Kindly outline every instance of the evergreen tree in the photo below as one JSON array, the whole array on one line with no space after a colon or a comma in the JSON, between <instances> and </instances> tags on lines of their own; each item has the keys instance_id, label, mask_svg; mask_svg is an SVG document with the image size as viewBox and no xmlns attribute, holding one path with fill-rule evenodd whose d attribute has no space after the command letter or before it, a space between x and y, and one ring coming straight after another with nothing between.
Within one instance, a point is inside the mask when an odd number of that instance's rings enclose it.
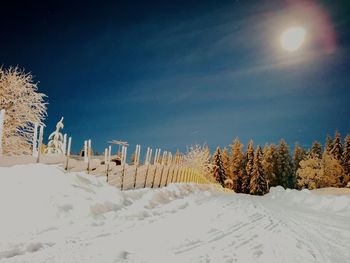
<instances>
[{"instance_id":1,"label":"evergreen tree","mask_svg":"<svg viewBox=\"0 0 350 263\"><path fill-rule=\"evenodd\" d=\"M306 156L306 151L297 143L295 144L294 153L294 165L295 173L300 166L300 161L303 160Z\"/></svg>"},{"instance_id":2,"label":"evergreen tree","mask_svg":"<svg viewBox=\"0 0 350 263\"><path fill-rule=\"evenodd\" d=\"M335 137L333 143L333 147L331 151L331 155L337 160L341 162L342 160L343 153L343 149L341 141L340 133L337 131L336 130Z\"/></svg>"},{"instance_id":3,"label":"evergreen tree","mask_svg":"<svg viewBox=\"0 0 350 263\"><path fill-rule=\"evenodd\" d=\"M259 195L263 195L268 192L268 188L266 178L265 180L264 172L262 164L262 154L261 147L258 145L256 152L254 157L252 174L250 182L250 194Z\"/></svg>"},{"instance_id":4,"label":"evergreen tree","mask_svg":"<svg viewBox=\"0 0 350 263\"><path fill-rule=\"evenodd\" d=\"M222 156L220 147L217 147L216 152L215 150L213 158L214 164L214 178L223 186L224 186L226 177L224 168L222 160Z\"/></svg>"},{"instance_id":5,"label":"evergreen tree","mask_svg":"<svg viewBox=\"0 0 350 263\"><path fill-rule=\"evenodd\" d=\"M295 186L295 178L293 166L292 159L289 152L289 148L287 144L284 139L281 139L279 145L278 149L277 162L277 176L279 184L286 188L294 188Z\"/></svg>"},{"instance_id":6,"label":"evergreen tree","mask_svg":"<svg viewBox=\"0 0 350 263\"><path fill-rule=\"evenodd\" d=\"M232 174L233 186L233 190L237 193L241 192L242 176L243 178L244 170L244 155L242 150L243 146L240 142L238 138L236 138L233 143L231 147L232 147Z\"/></svg>"},{"instance_id":7,"label":"evergreen tree","mask_svg":"<svg viewBox=\"0 0 350 263\"><path fill-rule=\"evenodd\" d=\"M331 153L333 146L333 141L331 137L329 136L331 135L327 135L325 145L325 151L329 154Z\"/></svg>"},{"instance_id":8,"label":"evergreen tree","mask_svg":"<svg viewBox=\"0 0 350 263\"><path fill-rule=\"evenodd\" d=\"M264 172L265 178L269 187L278 185L277 184L276 176L275 171L275 160L276 150L274 145L270 145L270 146L266 144L264 147L263 152L263 157L262 164Z\"/></svg>"},{"instance_id":9,"label":"evergreen tree","mask_svg":"<svg viewBox=\"0 0 350 263\"><path fill-rule=\"evenodd\" d=\"M245 171L243 175L242 182L242 189L241 189L243 193L249 193L250 191L250 180L252 175L254 160L254 149L253 142L254 141L250 140L249 144L248 144L244 162L245 162Z\"/></svg>"},{"instance_id":10,"label":"evergreen tree","mask_svg":"<svg viewBox=\"0 0 350 263\"><path fill-rule=\"evenodd\" d=\"M346 175L350 176L350 135L347 135L345 138L344 148L343 153L343 162L342 162L344 170Z\"/></svg>"},{"instance_id":11,"label":"evergreen tree","mask_svg":"<svg viewBox=\"0 0 350 263\"><path fill-rule=\"evenodd\" d=\"M227 148L225 147L222 153L222 158L223 166L225 173L227 179L231 179L232 181L231 165L229 153Z\"/></svg>"},{"instance_id":12,"label":"evergreen tree","mask_svg":"<svg viewBox=\"0 0 350 263\"><path fill-rule=\"evenodd\" d=\"M299 182L299 180L297 172L300 167L300 162L306 158L306 151L297 143L295 144L294 153L294 170L296 178L296 181ZM298 182L296 185L296 186L299 190L300 188L300 186Z\"/></svg>"},{"instance_id":13,"label":"evergreen tree","mask_svg":"<svg viewBox=\"0 0 350 263\"><path fill-rule=\"evenodd\" d=\"M272 153L273 159L272 159L274 171L274 177L271 183L270 187L279 185L278 172L278 165L279 155L278 148L275 144L271 144L270 147L270 149Z\"/></svg>"},{"instance_id":14,"label":"evergreen tree","mask_svg":"<svg viewBox=\"0 0 350 263\"><path fill-rule=\"evenodd\" d=\"M317 141L314 141L312 145L309 153L310 157L319 158L319 159L322 158L322 148L321 144Z\"/></svg>"}]
</instances>

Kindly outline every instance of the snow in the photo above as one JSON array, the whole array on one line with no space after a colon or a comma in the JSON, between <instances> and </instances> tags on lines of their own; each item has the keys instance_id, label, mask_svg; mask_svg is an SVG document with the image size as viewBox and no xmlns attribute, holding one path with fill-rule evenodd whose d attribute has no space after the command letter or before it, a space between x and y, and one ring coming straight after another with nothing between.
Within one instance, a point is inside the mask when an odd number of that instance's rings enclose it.
<instances>
[{"instance_id":1,"label":"snow","mask_svg":"<svg viewBox=\"0 0 350 263\"><path fill-rule=\"evenodd\" d=\"M209 185L185 184L174 184L158 189L142 189L123 192L105 182L105 177L96 177L82 173L65 173L60 167L41 164L30 164L0 168L0 262L175 262L336 262L349 262L350 254L350 196L334 190L321 194L317 191L307 191L285 190L280 187L272 188L270 193L262 197L220 192Z\"/></svg>"}]
</instances>

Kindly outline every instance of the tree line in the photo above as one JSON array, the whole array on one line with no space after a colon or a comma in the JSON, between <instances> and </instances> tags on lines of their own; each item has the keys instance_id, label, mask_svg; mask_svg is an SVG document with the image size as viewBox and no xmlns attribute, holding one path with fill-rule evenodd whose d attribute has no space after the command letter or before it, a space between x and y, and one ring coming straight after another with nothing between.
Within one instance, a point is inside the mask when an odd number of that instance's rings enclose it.
<instances>
[{"instance_id":1,"label":"tree line","mask_svg":"<svg viewBox=\"0 0 350 263\"><path fill-rule=\"evenodd\" d=\"M263 195L268 192L270 187L281 185L285 188L296 189L314 189L324 187L345 187L349 183L350 173L350 135L347 135L343 141L338 130L332 139L328 134L323 147L319 141L314 141L310 149L305 149L296 142L293 153L284 139L281 139L278 145L272 144L266 144L263 148L259 145L255 146L251 139L244 152L243 145L237 137L230 146L223 149L217 147L213 155L212 162L213 166L212 175L223 187L229 188L238 193L244 193L256 195Z\"/></svg>"}]
</instances>

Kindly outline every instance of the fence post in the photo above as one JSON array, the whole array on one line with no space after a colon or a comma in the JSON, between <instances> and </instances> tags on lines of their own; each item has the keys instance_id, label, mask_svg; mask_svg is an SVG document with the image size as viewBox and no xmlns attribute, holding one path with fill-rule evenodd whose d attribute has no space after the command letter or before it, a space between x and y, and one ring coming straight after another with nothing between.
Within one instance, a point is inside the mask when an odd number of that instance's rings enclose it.
<instances>
[{"instance_id":1,"label":"fence post","mask_svg":"<svg viewBox=\"0 0 350 263\"><path fill-rule=\"evenodd\" d=\"M180 182L180 179L182 171L182 168L181 165L178 169L177 176L175 181L176 183Z\"/></svg>"},{"instance_id":2,"label":"fence post","mask_svg":"<svg viewBox=\"0 0 350 263\"><path fill-rule=\"evenodd\" d=\"M135 168L134 186L134 190L136 187L136 182L138 166L140 157L140 153L141 147L140 145L136 145L135 157L135 161L134 163L136 167Z\"/></svg>"},{"instance_id":3,"label":"fence post","mask_svg":"<svg viewBox=\"0 0 350 263\"><path fill-rule=\"evenodd\" d=\"M39 132L39 137L38 150L37 163L41 162L40 161L41 154L41 150L43 138L43 130L44 128L41 124Z\"/></svg>"},{"instance_id":4,"label":"fence post","mask_svg":"<svg viewBox=\"0 0 350 263\"><path fill-rule=\"evenodd\" d=\"M3 148L2 144L3 136L4 127L5 115L5 111L3 108L0 112L0 157L3 153Z\"/></svg>"},{"instance_id":5,"label":"fence post","mask_svg":"<svg viewBox=\"0 0 350 263\"><path fill-rule=\"evenodd\" d=\"M151 149L148 147L147 149L146 160L145 162L147 166L146 171L144 183L144 188L146 188L147 179L148 175L149 169L150 164L152 155L152 149Z\"/></svg>"},{"instance_id":6,"label":"fence post","mask_svg":"<svg viewBox=\"0 0 350 263\"><path fill-rule=\"evenodd\" d=\"M155 171L153 177L151 188L155 187L154 186L155 178L157 170L159 157L160 153L161 150L158 148L157 147L155 154L154 164L155 166Z\"/></svg>"},{"instance_id":7,"label":"fence post","mask_svg":"<svg viewBox=\"0 0 350 263\"><path fill-rule=\"evenodd\" d=\"M90 156L91 152L90 154L91 150L91 141L89 138L87 145L87 155L86 153L87 157L87 172L89 175L90 169Z\"/></svg>"},{"instance_id":8,"label":"fence post","mask_svg":"<svg viewBox=\"0 0 350 263\"><path fill-rule=\"evenodd\" d=\"M162 167L161 174L158 186L159 189L161 186L162 179L165 165L166 164L167 152L168 151L164 151L163 154L161 163Z\"/></svg>"},{"instance_id":9,"label":"fence post","mask_svg":"<svg viewBox=\"0 0 350 263\"><path fill-rule=\"evenodd\" d=\"M71 146L71 137L69 137L68 142L68 146L66 156L66 165L65 169L67 172L68 168L69 161Z\"/></svg>"},{"instance_id":10,"label":"fence post","mask_svg":"<svg viewBox=\"0 0 350 263\"><path fill-rule=\"evenodd\" d=\"M170 171L170 169L172 165L172 154L170 151L168 154L167 165L168 165L167 178L166 176L165 186L169 185L168 184L168 182Z\"/></svg>"},{"instance_id":11,"label":"fence post","mask_svg":"<svg viewBox=\"0 0 350 263\"><path fill-rule=\"evenodd\" d=\"M179 182L178 181L179 173L180 167L181 166L177 165L177 170L175 179L175 183Z\"/></svg>"},{"instance_id":12,"label":"fence post","mask_svg":"<svg viewBox=\"0 0 350 263\"><path fill-rule=\"evenodd\" d=\"M184 171L182 175L181 182L184 182L185 180L186 175L187 171L187 166L186 168L185 166Z\"/></svg>"},{"instance_id":13,"label":"fence post","mask_svg":"<svg viewBox=\"0 0 350 263\"><path fill-rule=\"evenodd\" d=\"M111 158L111 146L109 146L108 149L107 156L105 164L106 164L106 178L107 176L106 180L108 183L109 179L109 165ZM107 151L107 149L104 150Z\"/></svg>"},{"instance_id":14,"label":"fence post","mask_svg":"<svg viewBox=\"0 0 350 263\"><path fill-rule=\"evenodd\" d=\"M123 186L125 173L125 168L126 158L127 152L127 148L126 146L122 146L122 158L121 163L123 167L122 173L121 184L121 190L123 190Z\"/></svg>"},{"instance_id":15,"label":"fence post","mask_svg":"<svg viewBox=\"0 0 350 263\"><path fill-rule=\"evenodd\" d=\"M37 121L34 125L34 130L32 144L32 155L33 157L37 157L38 152L37 151L37 143L38 129L38 125Z\"/></svg>"},{"instance_id":16,"label":"fence post","mask_svg":"<svg viewBox=\"0 0 350 263\"><path fill-rule=\"evenodd\" d=\"M176 164L171 165L173 166L172 172L172 176L170 182L173 183L174 176L175 174L175 170L177 166L176 165Z\"/></svg>"},{"instance_id":17,"label":"fence post","mask_svg":"<svg viewBox=\"0 0 350 263\"><path fill-rule=\"evenodd\" d=\"M66 156L67 141L67 134L64 134L63 139L63 155Z\"/></svg>"}]
</instances>

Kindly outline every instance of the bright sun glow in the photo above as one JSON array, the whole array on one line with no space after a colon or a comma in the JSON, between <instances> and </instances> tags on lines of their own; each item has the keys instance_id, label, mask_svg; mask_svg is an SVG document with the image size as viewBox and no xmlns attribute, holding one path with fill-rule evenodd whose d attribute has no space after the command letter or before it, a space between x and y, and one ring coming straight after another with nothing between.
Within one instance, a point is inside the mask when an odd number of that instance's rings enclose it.
<instances>
[{"instance_id":1,"label":"bright sun glow","mask_svg":"<svg viewBox=\"0 0 350 263\"><path fill-rule=\"evenodd\" d=\"M283 32L280 39L282 46L285 50L292 52L298 50L302 45L305 39L306 31L303 27L290 27Z\"/></svg>"}]
</instances>

